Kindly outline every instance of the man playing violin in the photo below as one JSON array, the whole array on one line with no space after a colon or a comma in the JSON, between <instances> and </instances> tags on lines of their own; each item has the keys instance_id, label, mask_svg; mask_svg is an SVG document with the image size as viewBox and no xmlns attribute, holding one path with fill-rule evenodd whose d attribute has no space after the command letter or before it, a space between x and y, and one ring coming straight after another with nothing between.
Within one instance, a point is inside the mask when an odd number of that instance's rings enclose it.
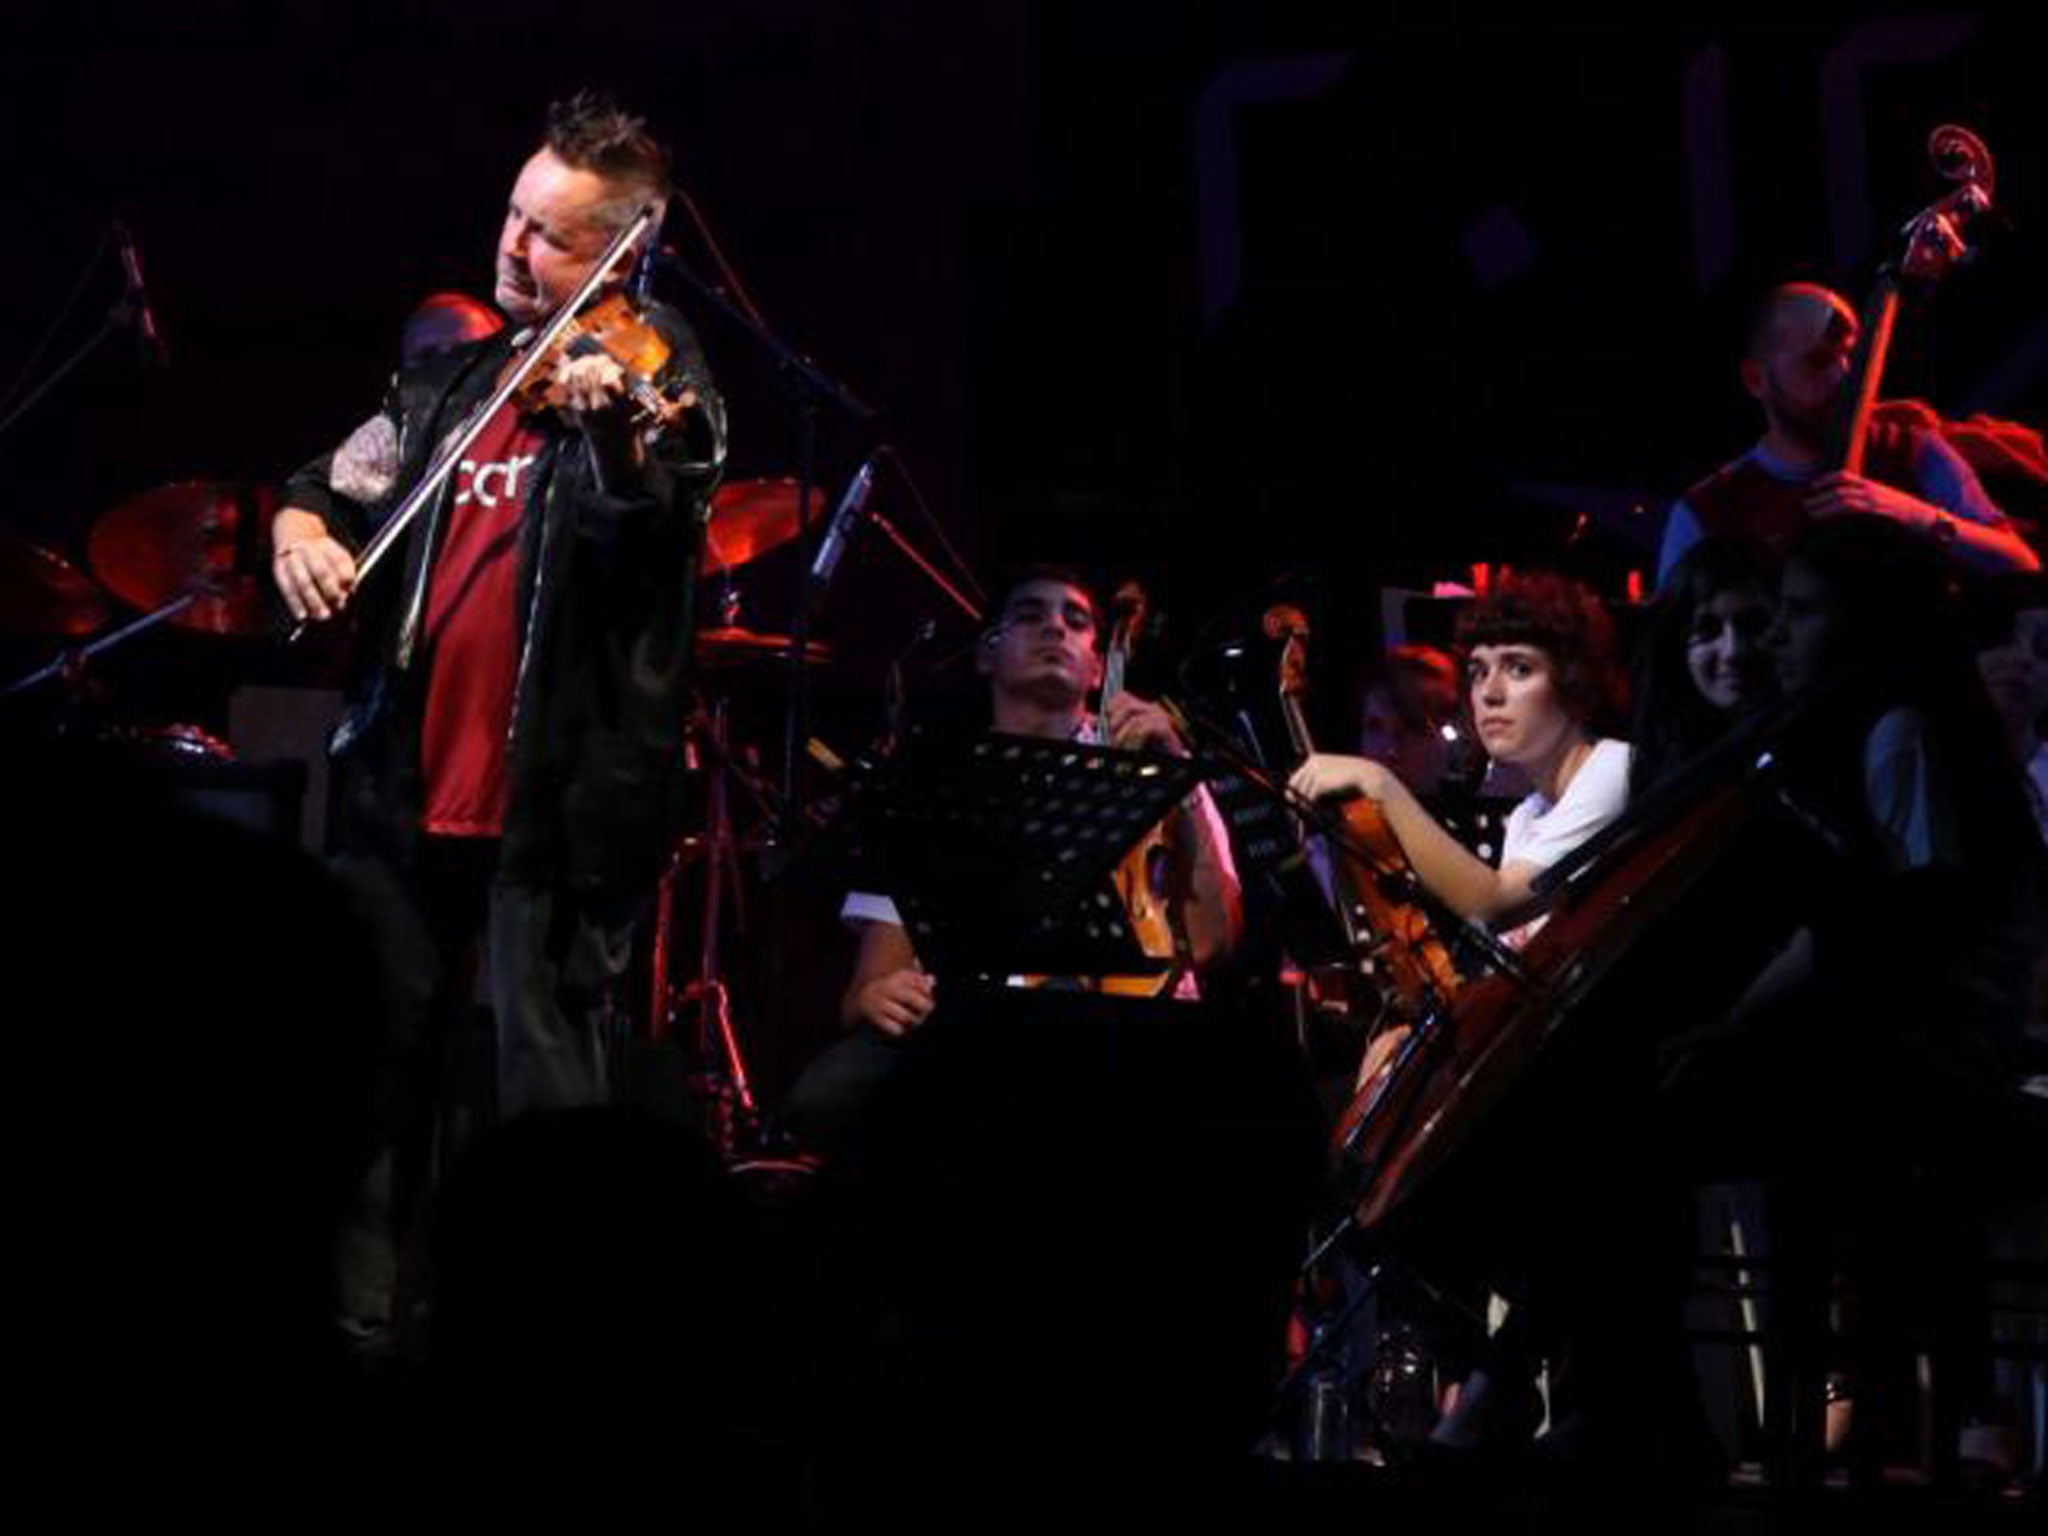
<instances>
[{"instance_id":1,"label":"man playing violin","mask_svg":"<svg viewBox=\"0 0 2048 1536\"><path fill-rule=\"evenodd\" d=\"M686 709L694 560L724 449L723 410L694 337L679 315L652 303L643 318L669 345L657 384L678 409L644 424L628 409L628 376L609 354L556 358L539 408L507 402L379 570L358 586L356 553L426 472L439 447L486 400L529 340L592 272L616 233L669 194L668 155L637 118L588 93L551 107L543 142L517 174L497 246L495 300L511 323L504 332L421 357L398 372L381 409L337 448L294 474L272 528L274 580L288 610L303 623L355 618L350 708L335 736L331 843L337 870L383 936L394 1006L383 1150L397 1155L403 1212L406 1146L425 1142L437 1041L469 1001L479 947L495 1026L497 1114L599 1102L607 1095L606 1043L634 924L671 835Z\"/></svg>"},{"instance_id":2,"label":"man playing violin","mask_svg":"<svg viewBox=\"0 0 2048 1536\"><path fill-rule=\"evenodd\" d=\"M1866 475L1829 467L1831 443L1861 324L1843 297L1814 283L1787 283L1770 290L1752 318L1740 371L1742 384L1764 413L1766 432L1748 452L1692 487L1669 509L1659 561L1659 583L1693 544L1709 533L1733 534L1754 542L1780 560L1798 531L1813 519L1860 513L1884 516L1944 546L1961 566L1979 573L2040 568L2036 556L1985 492L1968 463L1937 433L1881 420L1871 434Z\"/></svg>"}]
</instances>

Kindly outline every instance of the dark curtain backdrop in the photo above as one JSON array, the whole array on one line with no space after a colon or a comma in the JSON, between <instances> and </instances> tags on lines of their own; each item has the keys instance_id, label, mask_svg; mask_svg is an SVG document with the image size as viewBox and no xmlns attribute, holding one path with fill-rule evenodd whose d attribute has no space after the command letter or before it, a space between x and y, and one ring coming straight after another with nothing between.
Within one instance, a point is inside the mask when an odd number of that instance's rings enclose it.
<instances>
[{"instance_id":1,"label":"dark curtain backdrop","mask_svg":"<svg viewBox=\"0 0 2048 1536\"><path fill-rule=\"evenodd\" d=\"M9 231L0 244L0 379L20 366L116 212L136 229L173 358L151 371L121 336L0 441L0 519L75 554L93 517L126 494L178 477L273 478L340 435L376 401L408 306L438 287L486 292L501 202L549 97L601 81L647 109L677 148L680 174L779 331L877 406L937 512L986 576L1009 560L1056 555L1156 581L1171 651L1258 607L1275 583L1311 600L1337 650L1368 640L1371 588L1459 573L1473 559L1569 558L1612 581L1647 558L1663 500L1746 441L1754 427L1732 379L1731 334L1754 292L1779 275L1823 277L1859 294L1891 230L1933 190L1920 142L1938 120L1972 123L1998 152L2012 229L1900 336L1899 385L1946 405L2039 414L2048 251L2044 54L2024 10L1645 9L1624 23L1554 6L1504 23L1475 8L978 3L422 4L45 7L18 22L0 65L8 105ZM873 699L875 664L943 605L872 537L844 565L824 627L848 658L835 683L857 715ZM788 472L797 440L789 395L744 336L700 311L698 324L733 398L735 476ZM743 621L780 628L793 558L750 572ZM170 638L179 671L263 671L275 661ZM820 422L824 478L836 487L868 444L829 416ZM104 309L118 285L103 255L67 336ZM885 480L879 505L916 532L911 501ZM671 234L701 267L703 249L679 216Z\"/></svg>"}]
</instances>

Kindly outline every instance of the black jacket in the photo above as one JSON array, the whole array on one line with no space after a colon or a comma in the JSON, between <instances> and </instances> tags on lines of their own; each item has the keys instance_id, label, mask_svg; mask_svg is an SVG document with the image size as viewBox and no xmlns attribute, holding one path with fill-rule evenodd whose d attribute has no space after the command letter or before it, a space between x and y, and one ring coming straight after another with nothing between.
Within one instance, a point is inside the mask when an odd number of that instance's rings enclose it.
<instances>
[{"instance_id":1,"label":"black jacket","mask_svg":"<svg viewBox=\"0 0 2048 1536\"><path fill-rule=\"evenodd\" d=\"M646 880L659 871L675 831L694 613L692 601L705 517L724 455L724 412L694 337L675 313L656 306L652 318L674 347L666 375L694 384L700 403L654 443L639 485L626 494L605 493L582 433L548 417L547 440L533 467L520 551L518 669L510 741L510 798L500 859L503 878L608 890ZM412 856L421 808L420 735L430 657L421 631L428 577L446 529L446 487L358 590L350 707L333 740L332 846L404 861ZM504 334L428 358L396 376L381 412L339 450L307 465L287 483L285 503L319 512L340 540L358 549L428 469L438 448L491 392L513 342Z\"/></svg>"}]
</instances>

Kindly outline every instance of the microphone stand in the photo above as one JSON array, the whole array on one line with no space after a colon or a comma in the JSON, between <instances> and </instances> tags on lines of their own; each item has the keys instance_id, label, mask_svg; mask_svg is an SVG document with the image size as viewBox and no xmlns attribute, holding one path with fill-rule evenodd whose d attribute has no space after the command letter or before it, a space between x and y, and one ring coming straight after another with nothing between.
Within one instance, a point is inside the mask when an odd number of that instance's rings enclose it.
<instances>
[{"instance_id":1,"label":"microphone stand","mask_svg":"<svg viewBox=\"0 0 2048 1536\"><path fill-rule=\"evenodd\" d=\"M866 515L908 561L931 581L962 613L972 624L981 624L985 616L983 609L964 593L937 568L891 520L877 510L870 509Z\"/></svg>"},{"instance_id":2,"label":"microphone stand","mask_svg":"<svg viewBox=\"0 0 2048 1536\"><path fill-rule=\"evenodd\" d=\"M39 403L66 377L78 368L110 337L134 324L140 311L132 288L115 301L94 331L68 356L51 370L27 395L16 403L0 421L0 436L4 434Z\"/></svg>"},{"instance_id":3,"label":"microphone stand","mask_svg":"<svg viewBox=\"0 0 2048 1536\"><path fill-rule=\"evenodd\" d=\"M801 742L808 735L808 642L810 633L809 570L816 551L809 497L817 478L817 416L822 405L858 427L873 424L877 413L846 387L827 375L811 360L774 334L751 308L736 302L726 288L705 278L672 252L663 251L658 263L677 274L694 293L748 335L770 357L790 389L797 418L797 489L799 565L798 589L792 610L782 757L777 788L781 804L794 806L796 765ZM767 832L771 843L786 830L772 822Z\"/></svg>"}]
</instances>

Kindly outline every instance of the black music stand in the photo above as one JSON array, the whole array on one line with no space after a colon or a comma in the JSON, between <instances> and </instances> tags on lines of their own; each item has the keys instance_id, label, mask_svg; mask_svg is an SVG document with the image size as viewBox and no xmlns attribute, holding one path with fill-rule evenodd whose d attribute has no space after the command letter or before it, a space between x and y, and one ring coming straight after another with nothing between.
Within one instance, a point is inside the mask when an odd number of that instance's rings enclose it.
<instances>
[{"instance_id":1,"label":"black music stand","mask_svg":"<svg viewBox=\"0 0 2048 1536\"><path fill-rule=\"evenodd\" d=\"M996 980L1018 974L1062 976L1155 974L1172 964L1142 953L1109 877L1126 852L1197 785L1200 773L1191 761L1162 754L995 733L965 737L917 731L887 763L855 774L837 831L855 882L894 899L921 961L936 974Z\"/></svg>"}]
</instances>

